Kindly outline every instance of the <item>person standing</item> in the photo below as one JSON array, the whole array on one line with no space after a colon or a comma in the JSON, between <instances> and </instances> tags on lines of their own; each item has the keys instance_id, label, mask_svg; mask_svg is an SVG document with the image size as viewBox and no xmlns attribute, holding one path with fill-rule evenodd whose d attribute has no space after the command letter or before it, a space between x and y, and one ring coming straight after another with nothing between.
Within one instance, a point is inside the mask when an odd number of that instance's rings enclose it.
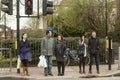
<instances>
[{"instance_id":1,"label":"person standing","mask_svg":"<svg viewBox=\"0 0 120 80\"><path fill-rule=\"evenodd\" d=\"M46 32L46 36L42 38L41 45L41 55L44 55L46 59L47 63L47 67L45 68L44 69L45 76L49 76L47 75L53 76L51 69L52 71L52 57L54 49L54 38L52 36L52 31L51 30L47 30Z\"/></svg>"},{"instance_id":2,"label":"person standing","mask_svg":"<svg viewBox=\"0 0 120 80\"><path fill-rule=\"evenodd\" d=\"M64 62L64 56L66 48L66 44L63 38L62 34L59 34L57 38L57 40L55 44L55 54L57 62L58 72L58 76L64 76L65 67Z\"/></svg>"},{"instance_id":3,"label":"person standing","mask_svg":"<svg viewBox=\"0 0 120 80\"><path fill-rule=\"evenodd\" d=\"M26 76L25 75L29 76L28 67L28 62L31 58L30 51L30 43L28 39L27 38L27 34L25 33L22 34L22 39L19 43L19 45L18 49L19 53L18 57L21 59L23 66L23 71L22 76Z\"/></svg>"},{"instance_id":4,"label":"person standing","mask_svg":"<svg viewBox=\"0 0 120 80\"><path fill-rule=\"evenodd\" d=\"M100 73L99 70L99 47L100 49L99 45L100 47L99 39L96 35L96 32L94 31L93 30L92 35L89 39L88 42L88 47L90 54L90 58L89 71L90 75L92 72L93 58L95 58L96 67L98 75Z\"/></svg>"},{"instance_id":5,"label":"person standing","mask_svg":"<svg viewBox=\"0 0 120 80\"><path fill-rule=\"evenodd\" d=\"M79 60L79 73L82 74L82 73L85 74L85 62L86 52L86 48L85 37L86 36L82 35L79 40L78 43L77 49ZM81 67L82 69L82 64L83 66L83 73L82 71Z\"/></svg>"}]
</instances>

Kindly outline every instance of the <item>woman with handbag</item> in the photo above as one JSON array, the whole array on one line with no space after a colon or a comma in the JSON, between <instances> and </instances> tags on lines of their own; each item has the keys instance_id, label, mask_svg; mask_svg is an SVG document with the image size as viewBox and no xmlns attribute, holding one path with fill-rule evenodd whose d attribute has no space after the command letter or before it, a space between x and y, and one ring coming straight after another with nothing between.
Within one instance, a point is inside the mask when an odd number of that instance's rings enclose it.
<instances>
[{"instance_id":1,"label":"woman with handbag","mask_svg":"<svg viewBox=\"0 0 120 80\"><path fill-rule=\"evenodd\" d=\"M85 37L86 36L82 35L79 40L78 42L77 53L78 51L79 63L79 73L82 74L82 73L85 74L85 62L86 52L86 48ZM83 73L82 71L81 67L82 68L83 65Z\"/></svg>"},{"instance_id":2,"label":"woman with handbag","mask_svg":"<svg viewBox=\"0 0 120 80\"><path fill-rule=\"evenodd\" d=\"M55 44L55 54L57 62L58 70L58 76L63 76L64 74L65 69L64 60L64 56L66 48L66 44L64 40L62 35L60 33L57 38L57 40Z\"/></svg>"},{"instance_id":3,"label":"woman with handbag","mask_svg":"<svg viewBox=\"0 0 120 80\"><path fill-rule=\"evenodd\" d=\"M25 33L22 34L22 39L19 43L18 51L19 55L17 56L21 59L23 66L23 71L22 76L26 76L25 75L29 76L28 69L28 62L31 58L30 53L30 43L27 38L27 34Z\"/></svg>"}]
</instances>

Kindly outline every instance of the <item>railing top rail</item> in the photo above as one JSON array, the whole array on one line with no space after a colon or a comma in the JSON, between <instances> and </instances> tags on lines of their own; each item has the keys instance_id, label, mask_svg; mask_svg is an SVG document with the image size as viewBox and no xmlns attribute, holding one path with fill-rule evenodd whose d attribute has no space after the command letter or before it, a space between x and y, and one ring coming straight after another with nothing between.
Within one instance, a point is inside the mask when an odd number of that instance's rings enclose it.
<instances>
[{"instance_id":1,"label":"railing top rail","mask_svg":"<svg viewBox=\"0 0 120 80\"><path fill-rule=\"evenodd\" d=\"M0 50L10 50L12 48L0 48Z\"/></svg>"}]
</instances>

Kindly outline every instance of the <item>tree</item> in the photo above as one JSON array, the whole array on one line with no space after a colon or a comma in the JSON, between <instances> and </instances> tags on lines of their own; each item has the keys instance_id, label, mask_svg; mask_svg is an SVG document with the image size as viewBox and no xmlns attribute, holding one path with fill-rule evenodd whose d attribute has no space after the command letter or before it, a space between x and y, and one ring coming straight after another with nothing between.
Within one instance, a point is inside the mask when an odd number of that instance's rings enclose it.
<instances>
[{"instance_id":1,"label":"tree","mask_svg":"<svg viewBox=\"0 0 120 80\"><path fill-rule=\"evenodd\" d=\"M60 31L59 32L64 34L64 36L78 36L85 32L89 33L94 30L94 31L98 32L98 34L102 37L106 36L102 34L105 34L105 24L104 26L105 22L105 0L63 0L63 1L59 8L58 9L58 16L54 15L54 19L52 23L56 24L53 26ZM110 24L109 18L110 14L112 10L113 5L111 1L112 0L109 0L108 3L108 22L109 20L108 24ZM112 25L109 25L109 26L110 27ZM49 25L51 25L50 23Z\"/></svg>"}]
</instances>

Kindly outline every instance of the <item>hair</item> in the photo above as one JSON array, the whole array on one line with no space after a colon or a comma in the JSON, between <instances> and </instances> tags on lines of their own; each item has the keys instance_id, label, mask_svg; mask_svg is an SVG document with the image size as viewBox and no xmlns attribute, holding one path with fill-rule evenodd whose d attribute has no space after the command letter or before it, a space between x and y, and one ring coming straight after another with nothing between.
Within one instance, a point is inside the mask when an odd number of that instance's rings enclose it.
<instances>
[{"instance_id":1,"label":"hair","mask_svg":"<svg viewBox=\"0 0 120 80\"><path fill-rule=\"evenodd\" d=\"M49 31L53 32L51 30L47 30L46 33L47 36L49 33Z\"/></svg>"},{"instance_id":2,"label":"hair","mask_svg":"<svg viewBox=\"0 0 120 80\"><path fill-rule=\"evenodd\" d=\"M80 38L81 41L83 41L82 37L84 36L85 39L86 36L85 35L81 35Z\"/></svg>"},{"instance_id":3,"label":"hair","mask_svg":"<svg viewBox=\"0 0 120 80\"><path fill-rule=\"evenodd\" d=\"M24 34L28 34L26 33L22 33L21 39L22 38L23 39Z\"/></svg>"},{"instance_id":4,"label":"hair","mask_svg":"<svg viewBox=\"0 0 120 80\"><path fill-rule=\"evenodd\" d=\"M61 40L65 40L64 39L62 34L59 34L57 35L61 37Z\"/></svg>"}]
</instances>

